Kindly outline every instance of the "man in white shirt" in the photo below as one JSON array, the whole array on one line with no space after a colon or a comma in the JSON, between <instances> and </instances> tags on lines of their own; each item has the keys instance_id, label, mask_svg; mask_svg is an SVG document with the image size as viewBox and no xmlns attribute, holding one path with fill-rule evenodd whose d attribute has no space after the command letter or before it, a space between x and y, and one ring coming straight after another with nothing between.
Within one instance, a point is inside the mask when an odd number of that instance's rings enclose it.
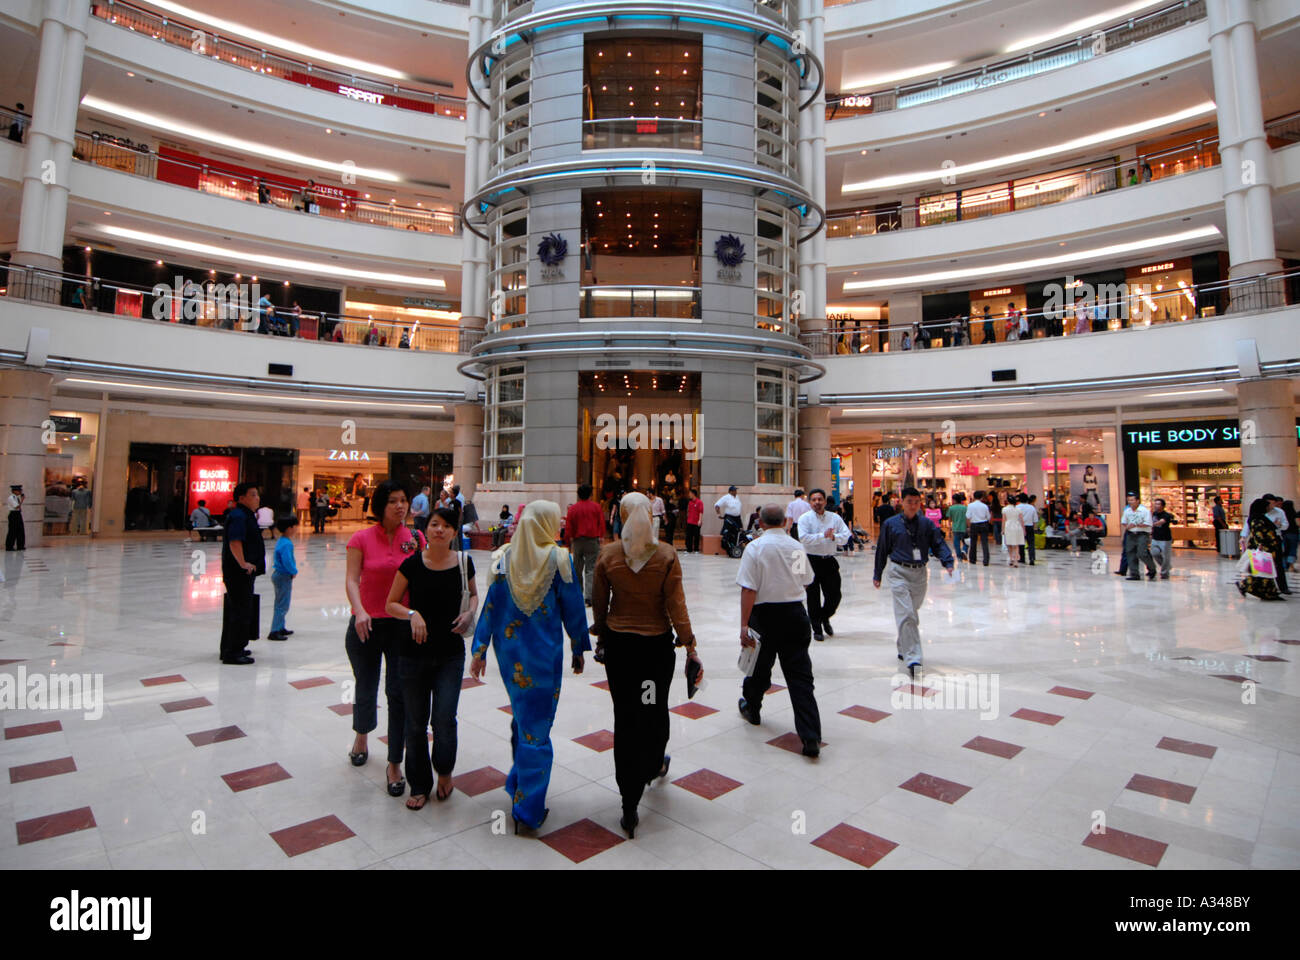
<instances>
[{"instance_id":1,"label":"man in white shirt","mask_svg":"<svg viewBox=\"0 0 1300 960\"><path fill-rule=\"evenodd\" d=\"M729 545L733 543L741 530L742 504L736 493L737 489L735 485L731 485L728 490L715 504L715 514L723 520L722 533L722 547L725 554L728 550Z\"/></svg>"},{"instance_id":2,"label":"man in white shirt","mask_svg":"<svg viewBox=\"0 0 1300 960\"><path fill-rule=\"evenodd\" d=\"M656 490L651 489L651 510L653 519L656 538L659 536L664 527L664 521L666 510L665 502Z\"/></svg>"},{"instance_id":3,"label":"man in white shirt","mask_svg":"<svg viewBox=\"0 0 1300 960\"><path fill-rule=\"evenodd\" d=\"M771 682L771 668L779 656L794 713L795 725L805 757L819 756L821 728L808 649L810 644L810 623L802 601L814 576L803 546L792 543L782 530L785 514L779 503L766 504L760 511L761 535L749 544L742 556L736 583L741 587L740 643L749 648L756 642L749 632L756 633L759 649L752 671L743 681L739 712L748 723L758 726L763 697Z\"/></svg>"},{"instance_id":4,"label":"man in white shirt","mask_svg":"<svg viewBox=\"0 0 1300 960\"><path fill-rule=\"evenodd\" d=\"M1017 508L1021 515L1023 524L1025 528L1025 545L1019 548L1019 562L1025 562L1026 548L1028 551L1028 565L1034 565L1036 557L1036 547L1035 540L1038 515L1036 508L1030 502L1028 494L1022 492L1019 496Z\"/></svg>"},{"instance_id":5,"label":"man in white shirt","mask_svg":"<svg viewBox=\"0 0 1300 960\"><path fill-rule=\"evenodd\" d=\"M786 516L789 526L790 535L795 539L799 539L797 524L800 517L812 509L808 502L803 489L795 489L794 497L786 507Z\"/></svg>"},{"instance_id":6,"label":"man in white shirt","mask_svg":"<svg viewBox=\"0 0 1300 960\"><path fill-rule=\"evenodd\" d=\"M823 641L823 634L834 636L830 621L841 601L841 580L836 553L837 546L843 546L849 540L850 532L839 515L826 509L826 495L822 489L814 489L809 493L810 509L800 517L797 527L799 540L808 554L809 563L815 576L814 581L806 587L807 608L815 641Z\"/></svg>"},{"instance_id":7,"label":"man in white shirt","mask_svg":"<svg viewBox=\"0 0 1300 960\"><path fill-rule=\"evenodd\" d=\"M1152 519L1149 509L1142 505L1137 494L1130 492L1127 496L1127 505L1121 516L1121 526L1126 538L1126 555L1128 563L1128 575L1126 580L1141 580L1139 562L1145 562L1149 580L1155 580L1156 568L1150 550Z\"/></svg>"},{"instance_id":8,"label":"man in white shirt","mask_svg":"<svg viewBox=\"0 0 1300 960\"><path fill-rule=\"evenodd\" d=\"M974 491L972 502L967 510L966 516L970 541L969 554L969 562L973 565L976 561L976 548L977 542L983 545L983 565L989 566L989 540L991 520L991 511L985 500L985 491Z\"/></svg>"}]
</instances>

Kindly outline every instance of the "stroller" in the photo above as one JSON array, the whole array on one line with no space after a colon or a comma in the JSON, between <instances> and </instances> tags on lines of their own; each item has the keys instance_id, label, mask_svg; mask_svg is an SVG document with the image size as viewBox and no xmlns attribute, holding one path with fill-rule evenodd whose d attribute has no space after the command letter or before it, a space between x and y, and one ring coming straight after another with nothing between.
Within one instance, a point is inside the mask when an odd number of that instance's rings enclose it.
<instances>
[{"instance_id":1,"label":"stroller","mask_svg":"<svg viewBox=\"0 0 1300 960\"><path fill-rule=\"evenodd\" d=\"M855 550L865 550L869 544L869 536L866 530L855 525L849 525L850 535L849 539L844 546L838 549L843 552L852 552Z\"/></svg>"}]
</instances>

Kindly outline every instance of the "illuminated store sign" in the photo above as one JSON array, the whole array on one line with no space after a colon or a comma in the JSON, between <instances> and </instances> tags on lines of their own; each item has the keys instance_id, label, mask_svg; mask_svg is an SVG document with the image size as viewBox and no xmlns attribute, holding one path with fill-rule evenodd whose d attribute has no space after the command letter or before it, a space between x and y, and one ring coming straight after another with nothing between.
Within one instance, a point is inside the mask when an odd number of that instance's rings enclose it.
<instances>
[{"instance_id":1,"label":"illuminated store sign","mask_svg":"<svg viewBox=\"0 0 1300 960\"><path fill-rule=\"evenodd\" d=\"M1166 272L1174 268L1174 262L1166 262L1142 267L1139 272L1143 275Z\"/></svg>"},{"instance_id":2,"label":"illuminated store sign","mask_svg":"<svg viewBox=\"0 0 1300 960\"><path fill-rule=\"evenodd\" d=\"M995 289L982 291L980 295L981 297L985 298L997 296L1010 295L1013 290L1009 287L1004 287Z\"/></svg>"},{"instance_id":3,"label":"illuminated store sign","mask_svg":"<svg viewBox=\"0 0 1300 960\"><path fill-rule=\"evenodd\" d=\"M189 460L189 486L187 500L187 514L197 508L199 499L206 500L205 507L215 517L219 517L230 503L239 471L239 457L230 456L190 455Z\"/></svg>"},{"instance_id":4,"label":"illuminated store sign","mask_svg":"<svg viewBox=\"0 0 1300 960\"><path fill-rule=\"evenodd\" d=\"M840 105L853 108L870 108L872 105L872 97L868 95L853 95L841 98Z\"/></svg>"},{"instance_id":5,"label":"illuminated store sign","mask_svg":"<svg viewBox=\"0 0 1300 960\"><path fill-rule=\"evenodd\" d=\"M344 85L338 86L338 93L351 99L366 102L373 104L382 104L386 96Z\"/></svg>"},{"instance_id":6,"label":"illuminated store sign","mask_svg":"<svg viewBox=\"0 0 1300 960\"><path fill-rule=\"evenodd\" d=\"M329 449L327 455L327 460L334 461L369 462L371 459L367 451L355 450L347 450Z\"/></svg>"}]
</instances>

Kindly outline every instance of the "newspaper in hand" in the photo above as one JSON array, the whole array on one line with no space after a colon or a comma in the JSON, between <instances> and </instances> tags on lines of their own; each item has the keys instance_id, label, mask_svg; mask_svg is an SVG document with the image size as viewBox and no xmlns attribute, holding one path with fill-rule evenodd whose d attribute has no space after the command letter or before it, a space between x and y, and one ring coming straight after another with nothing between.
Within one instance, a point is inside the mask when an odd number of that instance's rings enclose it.
<instances>
[{"instance_id":1,"label":"newspaper in hand","mask_svg":"<svg viewBox=\"0 0 1300 960\"><path fill-rule=\"evenodd\" d=\"M752 676L761 645L760 635L752 628L747 628L748 635L754 642L753 646L743 647L738 660L738 666L744 677Z\"/></svg>"}]
</instances>

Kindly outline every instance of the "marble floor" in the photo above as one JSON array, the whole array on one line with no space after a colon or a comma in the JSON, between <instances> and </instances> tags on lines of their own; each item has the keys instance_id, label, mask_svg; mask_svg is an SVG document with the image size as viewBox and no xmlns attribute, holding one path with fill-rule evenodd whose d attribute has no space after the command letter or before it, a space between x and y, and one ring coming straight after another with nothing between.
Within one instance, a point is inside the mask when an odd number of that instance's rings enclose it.
<instances>
[{"instance_id":1,"label":"marble floor","mask_svg":"<svg viewBox=\"0 0 1300 960\"><path fill-rule=\"evenodd\" d=\"M915 687L899 685L891 601L871 586L871 553L842 556L845 596L832 637L812 650L825 747L816 761L782 748L794 726L778 669L757 728L738 717L736 561L682 554L688 602L708 677L690 703L679 675L672 688L671 776L646 791L635 841L623 837L610 742L612 711L599 663L577 678L566 672L553 737L555 764L541 838L514 837L501 784L510 764L508 700L493 662L480 686L467 679L460 702L458 790L415 814L384 791L383 707L368 766L351 767L343 536L301 536L288 643L254 642L255 667L222 666L217 659L221 612L219 545L189 543L176 533L125 540L57 543L4 557L0 602L0 694L26 675L77 674L103 678L103 711L8 702L0 713L0 868L810 868L843 869L974 868L1135 869L1300 868L1300 605L1243 600L1230 584L1233 564L1206 551L1177 550L1173 580L1131 583L1058 551L1044 552L1034 567L964 567L960 583L944 584L935 565L922 619L927 674ZM271 583L259 580L264 631L271 617ZM978 706L957 692L984 694Z\"/></svg>"}]
</instances>

